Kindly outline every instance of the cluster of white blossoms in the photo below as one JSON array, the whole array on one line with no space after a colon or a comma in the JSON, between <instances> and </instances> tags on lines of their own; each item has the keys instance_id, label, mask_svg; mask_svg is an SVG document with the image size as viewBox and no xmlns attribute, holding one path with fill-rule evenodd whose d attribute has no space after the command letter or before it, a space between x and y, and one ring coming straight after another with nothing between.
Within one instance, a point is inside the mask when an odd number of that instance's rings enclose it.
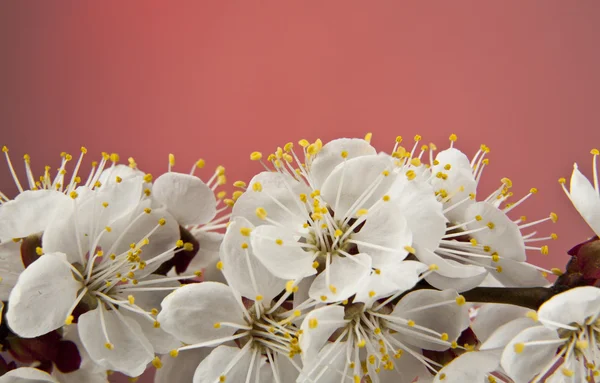
<instances>
[{"instance_id":1,"label":"cluster of white blossoms","mask_svg":"<svg viewBox=\"0 0 600 383\"><path fill-rule=\"evenodd\" d=\"M156 368L155 382L232 383L301 383L524 382L534 381L567 382L600 382L600 288L589 285L559 291L546 277L560 269L545 270L527 262L527 253L548 254L546 242L557 238L556 234L538 236L536 227L558 220L554 212L530 222L513 212L538 189L512 202L511 181L505 177L494 192L482 198L477 193L490 149L484 144L471 160L455 147L456 135L451 135L449 148L438 151L434 144L423 145L420 135L406 148L399 136L389 153L379 152L371 145L369 133L364 139L336 139L324 145L320 140L286 144L264 158L258 151L249 156L265 168L247 183L237 180L231 200L218 187L226 183L223 167L218 167L205 183L193 173L205 163L200 159L188 174L174 172L174 157L170 154L168 171L156 179L138 169L134 159L121 166L117 155L103 153L84 183L78 175L85 148L68 178L66 165L74 159L65 153L55 178L48 167L37 181L25 155L27 189L20 181L5 148L6 159L19 193L13 200L0 193L0 292L6 310L2 326L7 334L0 342L18 364L0 363L0 383L71 382L108 382L107 372L115 371L136 378L150 365ZM597 234L600 229L600 202L594 157L594 187L575 169L567 195ZM48 343L50 338L75 352L22 353L28 342ZM532 294L547 294L537 306L530 304Z\"/></svg>"}]
</instances>

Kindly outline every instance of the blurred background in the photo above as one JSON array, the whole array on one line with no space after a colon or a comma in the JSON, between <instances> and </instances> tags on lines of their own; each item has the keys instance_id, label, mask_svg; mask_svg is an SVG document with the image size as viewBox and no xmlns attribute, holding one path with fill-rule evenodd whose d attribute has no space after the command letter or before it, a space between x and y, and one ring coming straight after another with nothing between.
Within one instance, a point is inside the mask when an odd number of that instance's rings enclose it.
<instances>
[{"instance_id":1,"label":"blurred background","mask_svg":"<svg viewBox=\"0 0 600 383\"><path fill-rule=\"evenodd\" d=\"M591 148L600 147L600 1L565 2L557 0L535 1L370 2L348 1L180 1L176 2L130 1L79 2L58 0L50 2L4 1L0 7L0 145L7 145L15 163L29 153L37 173L47 164L56 169L61 151L77 154L81 145L88 147L88 162L98 159L100 151L117 152L123 160L133 156L141 169L156 174L167 170L168 152L176 156L175 170L188 171L198 158L206 159L205 179L218 164L226 167L229 181L248 180L262 168L248 159L251 151L271 152L288 141L360 137L371 131L376 148L390 152L397 134L410 141L415 133L445 149L450 133L458 134L457 147L472 156L483 142L491 148L490 161L481 183L480 196L496 188L501 177L512 178L516 197L537 186L539 193L516 211L532 220L557 212L560 221L539 228L560 235L558 240L550 243L550 255L530 254L530 262L543 266L564 268L567 249L592 235L559 187L557 178L570 176L573 162L578 162L584 173L591 176ZM0 165L0 190L11 196L16 192L6 165ZM153 371L148 371L139 382L150 382Z\"/></svg>"}]
</instances>

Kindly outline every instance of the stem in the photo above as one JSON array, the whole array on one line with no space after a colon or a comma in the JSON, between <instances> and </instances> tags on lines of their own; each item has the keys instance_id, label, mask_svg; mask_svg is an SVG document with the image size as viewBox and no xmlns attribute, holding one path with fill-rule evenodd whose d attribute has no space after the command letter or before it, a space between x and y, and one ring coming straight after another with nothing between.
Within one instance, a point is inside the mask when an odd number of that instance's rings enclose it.
<instances>
[{"instance_id":1,"label":"stem","mask_svg":"<svg viewBox=\"0 0 600 383\"><path fill-rule=\"evenodd\" d=\"M553 287L506 288L500 287L478 287L462 293L467 302L478 303L493 303L510 304L537 310L542 304L561 291Z\"/></svg>"}]
</instances>

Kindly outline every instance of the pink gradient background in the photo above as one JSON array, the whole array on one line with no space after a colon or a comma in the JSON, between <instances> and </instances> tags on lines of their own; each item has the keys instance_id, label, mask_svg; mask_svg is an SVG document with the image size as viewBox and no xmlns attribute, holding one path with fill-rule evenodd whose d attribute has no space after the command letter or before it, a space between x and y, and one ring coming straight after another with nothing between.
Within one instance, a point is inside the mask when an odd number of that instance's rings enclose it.
<instances>
[{"instance_id":1,"label":"pink gradient background","mask_svg":"<svg viewBox=\"0 0 600 383\"><path fill-rule=\"evenodd\" d=\"M362 136L370 130L377 148L389 151L397 134L410 139L416 133L444 148L450 132L459 135L458 147L472 155L483 142L492 148L481 189L490 192L504 175L514 180L516 196L536 185L541 191L519 211L533 220L555 210L560 215L559 223L542 228L559 233L548 257L531 253L530 260L545 267L564 266L566 249L592 235L563 194L556 179L569 176L575 160L589 176L591 164L590 148L600 145L600 58L599 47L600 1L475 1L417 2L383 1L194 1L174 3L148 1L54 2L3 2L0 11L0 145L7 145L17 162L25 152L31 154L37 171L47 164L57 167L59 151L77 152L80 145L86 145L93 157L101 151L118 152L123 159L133 155L142 169L155 173L166 170L168 152L176 154L178 170L186 171L201 156L210 166L225 165L229 180L248 179L261 168L247 159L252 150L268 152L290 140ZM11 194L15 191L6 168L0 171L0 189Z\"/></svg>"}]
</instances>

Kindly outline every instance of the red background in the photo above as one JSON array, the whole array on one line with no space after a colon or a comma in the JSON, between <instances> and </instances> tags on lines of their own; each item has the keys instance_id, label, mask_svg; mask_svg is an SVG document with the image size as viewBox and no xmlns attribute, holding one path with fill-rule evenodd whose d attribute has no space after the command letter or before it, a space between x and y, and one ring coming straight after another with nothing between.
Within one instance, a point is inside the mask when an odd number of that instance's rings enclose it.
<instances>
[{"instance_id":1,"label":"red background","mask_svg":"<svg viewBox=\"0 0 600 383\"><path fill-rule=\"evenodd\" d=\"M591 160L589 149L600 146L600 56L599 49L600 2L594 0L566 1L333 1L220 1L160 2L149 1L53 2L4 1L0 8L0 145L8 145L16 161L29 152L38 171L46 164L57 167L59 151L77 152L80 145L86 145L94 158L102 150L135 157L142 170L157 173L166 169L168 152L176 154L178 169L185 171L201 156L211 167L223 163L231 180L248 179L261 168L247 159L252 150L268 152L290 140L358 136L374 132L373 144L389 152L396 134L409 138L417 133L445 148L449 133L457 133L459 147L472 155L482 142L493 148L481 189L492 191L503 176L512 178L517 196L535 185L541 191L519 211L533 219L556 210L561 220L549 230L558 232L560 239L550 244L550 257L532 254L530 260L545 267L564 266L566 249L592 235L561 191L556 179L569 176L575 160L589 176ZM0 189L9 195L16 192L6 168L0 171Z\"/></svg>"}]
</instances>

